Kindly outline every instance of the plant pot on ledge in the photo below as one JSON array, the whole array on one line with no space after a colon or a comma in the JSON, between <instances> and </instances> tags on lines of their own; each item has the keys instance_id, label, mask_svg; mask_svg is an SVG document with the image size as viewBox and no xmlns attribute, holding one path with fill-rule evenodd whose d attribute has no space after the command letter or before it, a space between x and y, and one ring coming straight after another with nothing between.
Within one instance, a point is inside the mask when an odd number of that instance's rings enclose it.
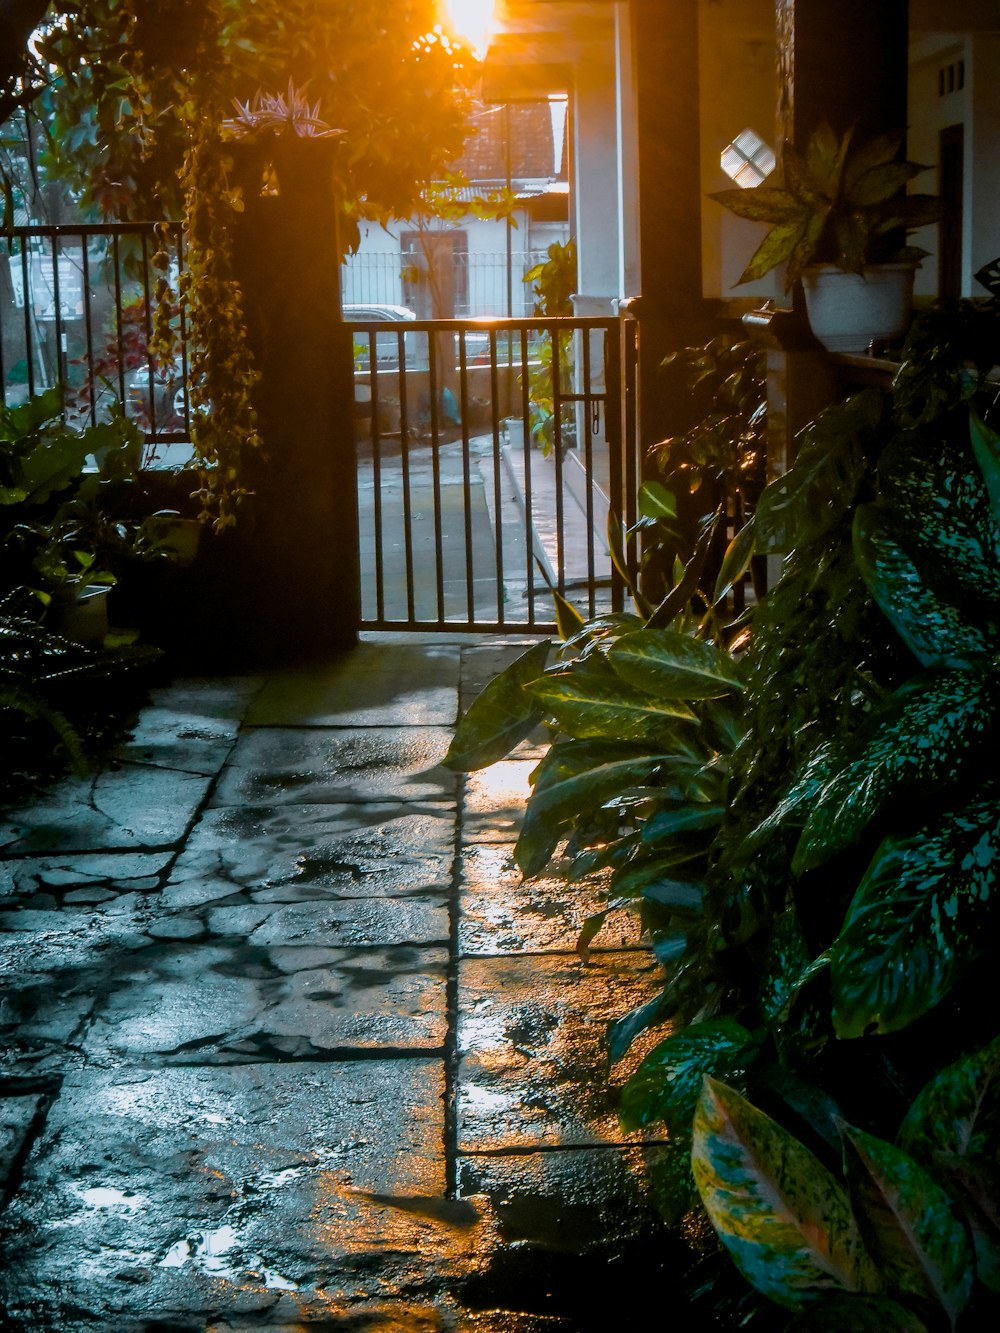
<instances>
[{"instance_id":1,"label":"plant pot on ledge","mask_svg":"<svg viewBox=\"0 0 1000 1333\"><path fill-rule=\"evenodd\" d=\"M835 353L865 352L873 341L893 340L906 332L911 312L915 263L901 262L870 266L858 275L829 264L812 266L806 269L802 279L809 324L816 338L829 351Z\"/></svg>"}]
</instances>

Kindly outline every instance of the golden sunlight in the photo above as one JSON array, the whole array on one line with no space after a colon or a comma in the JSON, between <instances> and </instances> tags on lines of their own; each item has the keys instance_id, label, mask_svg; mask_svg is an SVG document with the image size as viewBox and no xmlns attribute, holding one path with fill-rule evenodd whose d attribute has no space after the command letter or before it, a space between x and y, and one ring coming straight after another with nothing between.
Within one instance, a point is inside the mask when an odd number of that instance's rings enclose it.
<instances>
[{"instance_id":1,"label":"golden sunlight","mask_svg":"<svg viewBox=\"0 0 1000 1333\"><path fill-rule=\"evenodd\" d=\"M484 58L491 38L494 21L495 0L443 0L444 8L447 14L448 28L457 36L462 38L480 60Z\"/></svg>"}]
</instances>

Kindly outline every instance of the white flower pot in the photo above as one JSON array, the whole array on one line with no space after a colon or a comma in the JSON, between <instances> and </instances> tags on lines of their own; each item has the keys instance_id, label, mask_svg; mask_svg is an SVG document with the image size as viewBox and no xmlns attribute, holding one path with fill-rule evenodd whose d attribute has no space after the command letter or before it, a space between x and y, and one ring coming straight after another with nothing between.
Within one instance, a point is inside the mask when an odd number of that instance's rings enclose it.
<instances>
[{"instance_id":1,"label":"white flower pot","mask_svg":"<svg viewBox=\"0 0 1000 1333\"><path fill-rule=\"evenodd\" d=\"M889 340L906 332L912 306L912 295L915 265L911 263L894 263L870 267L861 276L829 265L809 267L803 275L807 314L812 331L823 346L830 352L864 352L873 340Z\"/></svg>"}]
</instances>

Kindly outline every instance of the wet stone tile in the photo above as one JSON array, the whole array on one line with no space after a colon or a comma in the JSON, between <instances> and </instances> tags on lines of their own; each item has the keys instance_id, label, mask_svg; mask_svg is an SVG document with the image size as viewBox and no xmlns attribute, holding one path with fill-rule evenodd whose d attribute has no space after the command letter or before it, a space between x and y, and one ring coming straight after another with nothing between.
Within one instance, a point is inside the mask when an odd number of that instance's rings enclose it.
<instances>
[{"instance_id":1,"label":"wet stone tile","mask_svg":"<svg viewBox=\"0 0 1000 1333\"><path fill-rule=\"evenodd\" d=\"M464 848L461 859L461 887L459 930L460 951L466 956L525 952L573 952L585 919L606 908L606 899L596 883L570 884L557 875L525 881L516 865L511 844L475 844ZM623 949L639 945L639 925L636 913L620 910L609 915L604 926L591 943L591 950Z\"/></svg>"},{"instance_id":2,"label":"wet stone tile","mask_svg":"<svg viewBox=\"0 0 1000 1333\"><path fill-rule=\"evenodd\" d=\"M607 1084L608 1066L604 1043L607 1024L655 995L662 980L644 952L596 953L591 964L560 955L465 960L460 975L459 1051L461 1059L458 1090L460 1151L631 1141L618 1131L614 1089ZM616 1067L616 1082L624 1082L635 1062L627 1061Z\"/></svg>"},{"instance_id":3,"label":"wet stone tile","mask_svg":"<svg viewBox=\"0 0 1000 1333\"><path fill-rule=\"evenodd\" d=\"M287 944L321 946L330 944L360 947L376 947L389 945L446 943L449 933L447 901L440 895L426 896L410 895L400 898L368 899L353 897L319 902L253 906L212 907L206 915L207 928L213 935L245 938L252 944L266 947Z\"/></svg>"},{"instance_id":4,"label":"wet stone tile","mask_svg":"<svg viewBox=\"0 0 1000 1333\"><path fill-rule=\"evenodd\" d=\"M67 778L30 805L0 814L0 847L7 853L52 853L74 851L126 850L170 846L185 834L207 792L211 779L205 775L127 763L85 779Z\"/></svg>"},{"instance_id":5,"label":"wet stone tile","mask_svg":"<svg viewBox=\"0 0 1000 1333\"><path fill-rule=\"evenodd\" d=\"M463 843L494 842L508 843L517 837L523 818L525 806L532 790L529 777L537 766L537 760L532 758L502 760L489 767L467 775L464 792L462 824Z\"/></svg>"},{"instance_id":6,"label":"wet stone tile","mask_svg":"<svg viewBox=\"0 0 1000 1333\"><path fill-rule=\"evenodd\" d=\"M450 645L392 645L391 650L375 643L362 643L331 665L271 674L247 714L246 725L257 726L402 726L452 725L457 717L459 647Z\"/></svg>"},{"instance_id":7,"label":"wet stone tile","mask_svg":"<svg viewBox=\"0 0 1000 1333\"><path fill-rule=\"evenodd\" d=\"M318 897L379 897L447 891L451 882L454 852L454 810L445 804L292 805L275 807L233 807L207 811L192 832L174 867L165 896L167 905L180 906L212 901L243 890L267 891L274 900L296 902Z\"/></svg>"},{"instance_id":8,"label":"wet stone tile","mask_svg":"<svg viewBox=\"0 0 1000 1333\"><path fill-rule=\"evenodd\" d=\"M24 1185L1 1221L8 1261L0 1278L0 1295L15 1320L37 1309L48 1317L25 1327L60 1329L136 1329L172 1319L188 1319L201 1329L221 1313L231 1324L252 1313L289 1326L361 1302L428 1299L455 1270L476 1220L448 1215L441 1150L443 1071L437 1060L373 1061L348 1063L78 1074L67 1080L28 1166Z\"/></svg>"},{"instance_id":9,"label":"wet stone tile","mask_svg":"<svg viewBox=\"0 0 1000 1333\"><path fill-rule=\"evenodd\" d=\"M121 965L81 1044L89 1062L104 1066L137 1059L144 1063L217 1064L311 1059L349 1050L441 1048L445 1035L445 950L401 947L382 949L277 946L270 949L235 941L203 943L191 948L164 942L139 951Z\"/></svg>"},{"instance_id":10,"label":"wet stone tile","mask_svg":"<svg viewBox=\"0 0 1000 1333\"><path fill-rule=\"evenodd\" d=\"M392 728L318 728L314 730L264 727L246 732L237 743L211 800L213 806L300 803L331 804L360 801L393 801L455 799L457 776L439 765L447 750L451 733L448 729L432 727Z\"/></svg>"},{"instance_id":11,"label":"wet stone tile","mask_svg":"<svg viewBox=\"0 0 1000 1333\"><path fill-rule=\"evenodd\" d=\"M43 1111L46 1097L43 1093L32 1093L24 1095L11 1095L0 1089L0 1194L6 1191L11 1173L20 1157L26 1153L31 1140L34 1124Z\"/></svg>"},{"instance_id":12,"label":"wet stone tile","mask_svg":"<svg viewBox=\"0 0 1000 1333\"><path fill-rule=\"evenodd\" d=\"M657 1309L682 1266L681 1242L669 1235L652 1202L647 1171L667 1149L601 1147L462 1159L459 1165L459 1194L488 1200L499 1231L498 1243L486 1266L462 1286L461 1297L469 1305L503 1307L526 1316L563 1318L572 1331L621 1327L621 1302L624 1291L635 1309Z\"/></svg>"},{"instance_id":13,"label":"wet stone tile","mask_svg":"<svg viewBox=\"0 0 1000 1333\"><path fill-rule=\"evenodd\" d=\"M75 854L36 858L9 859L0 862L0 912L15 901L22 906L30 906L34 902L53 907L59 902L79 904L106 902L124 892L149 892L158 888L161 877L171 861L171 853L113 853Z\"/></svg>"},{"instance_id":14,"label":"wet stone tile","mask_svg":"<svg viewBox=\"0 0 1000 1333\"><path fill-rule=\"evenodd\" d=\"M238 722L208 718L167 707L153 707L143 710L130 738L115 748L116 760L214 776L222 767L236 739Z\"/></svg>"}]
</instances>

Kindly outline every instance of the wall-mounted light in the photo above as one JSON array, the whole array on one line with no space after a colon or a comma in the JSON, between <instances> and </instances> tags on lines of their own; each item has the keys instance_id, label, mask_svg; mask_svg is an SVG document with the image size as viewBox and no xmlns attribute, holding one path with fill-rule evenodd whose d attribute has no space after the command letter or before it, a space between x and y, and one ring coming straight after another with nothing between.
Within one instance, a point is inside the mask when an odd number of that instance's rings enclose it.
<instances>
[{"instance_id":1,"label":"wall-mounted light","mask_svg":"<svg viewBox=\"0 0 1000 1333\"><path fill-rule=\"evenodd\" d=\"M720 165L725 174L741 188L751 188L760 184L776 167L775 154L766 142L751 129L747 127L721 152Z\"/></svg>"}]
</instances>

